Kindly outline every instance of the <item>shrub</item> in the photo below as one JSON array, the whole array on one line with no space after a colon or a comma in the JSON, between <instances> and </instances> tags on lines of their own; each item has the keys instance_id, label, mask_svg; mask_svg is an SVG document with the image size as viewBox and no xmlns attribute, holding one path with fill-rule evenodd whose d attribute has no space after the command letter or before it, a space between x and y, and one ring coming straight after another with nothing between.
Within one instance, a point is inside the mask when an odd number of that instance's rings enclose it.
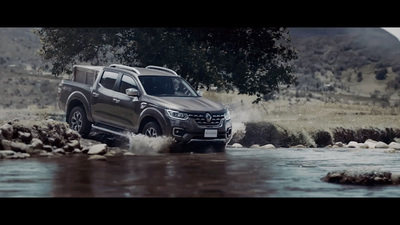
<instances>
[{"instance_id":1,"label":"shrub","mask_svg":"<svg viewBox=\"0 0 400 225\"><path fill-rule=\"evenodd\" d=\"M387 72L388 72L386 68L381 68L376 70L375 69L375 74L377 75L374 77L378 80L385 80L387 76Z\"/></svg>"}]
</instances>

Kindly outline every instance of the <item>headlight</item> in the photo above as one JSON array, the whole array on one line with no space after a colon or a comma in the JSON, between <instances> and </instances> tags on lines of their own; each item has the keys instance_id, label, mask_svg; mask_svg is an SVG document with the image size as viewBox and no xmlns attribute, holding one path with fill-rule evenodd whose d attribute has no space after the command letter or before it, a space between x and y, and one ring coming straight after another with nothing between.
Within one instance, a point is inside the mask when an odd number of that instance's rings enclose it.
<instances>
[{"instance_id":1,"label":"headlight","mask_svg":"<svg viewBox=\"0 0 400 225\"><path fill-rule=\"evenodd\" d=\"M229 110L227 109L228 110L224 113L224 117L226 121L231 119L231 116Z\"/></svg>"},{"instance_id":2,"label":"headlight","mask_svg":"<svg viewBox=\"0 0 400 225\"><path fill-rule=\"evenodd\" d=\"M188 114L186 113L181 112L173 110L167 109L166 110L167 116L171 117L170 118L182 120L187 120L188 118Z\"/></svg>"}]
</instances>

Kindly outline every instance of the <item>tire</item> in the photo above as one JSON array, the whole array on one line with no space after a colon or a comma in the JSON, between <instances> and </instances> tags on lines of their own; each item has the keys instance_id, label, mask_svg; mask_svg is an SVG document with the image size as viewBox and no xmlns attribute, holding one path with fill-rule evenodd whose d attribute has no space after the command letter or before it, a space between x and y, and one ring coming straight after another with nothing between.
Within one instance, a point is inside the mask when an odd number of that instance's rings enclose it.
<instances>
[{"instance_id":1,"label":"tire","mask_svg":"<svg viewBox=\"0 0 400 225\"><path fill-rule=\"evenodd\" d=\"M143 134L149 137L158 137L162 135L162 132L160 127L157 123L153 122L149 122L143 127L142 134Z\"/></svg>"},{"instance_id":2,"label":"tire","mask_svg":"<svg viewBox=\"0 0 400 225\"><path fill-rule=\"evenodd\" d=\"M70 128L76 131L82 136L87 136L90 132L91 128L91 124L89 120L87 118L85 111L81 106L77 106L72 109L69 115L68 122Z\"/></svg>"}]
</instances>

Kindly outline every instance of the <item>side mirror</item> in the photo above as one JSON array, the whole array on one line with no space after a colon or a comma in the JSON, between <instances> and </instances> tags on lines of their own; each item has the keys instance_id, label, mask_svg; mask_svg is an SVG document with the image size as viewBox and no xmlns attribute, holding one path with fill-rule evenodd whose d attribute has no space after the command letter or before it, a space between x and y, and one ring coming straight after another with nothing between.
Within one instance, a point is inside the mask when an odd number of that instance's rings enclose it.
<instances>
[{"instance_id":1,"label":"side mirror","mask_svg":"<svg viewBox=\"0 0 400 225\"><path fill-rule=\"evenodd\" d=\"M125 93L129 96L134 97L138 97L139 95L139 91L135 88L129 88L125 90Z\"/></svg>"}]
</instances>

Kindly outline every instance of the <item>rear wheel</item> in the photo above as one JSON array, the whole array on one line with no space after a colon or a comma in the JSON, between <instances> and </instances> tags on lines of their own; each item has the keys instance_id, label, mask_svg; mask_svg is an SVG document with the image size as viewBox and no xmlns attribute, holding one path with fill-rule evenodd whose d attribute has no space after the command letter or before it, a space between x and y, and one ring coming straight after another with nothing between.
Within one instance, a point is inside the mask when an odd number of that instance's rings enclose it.
<instances>
[{"instance_id":1,"label":"rear wheel","mask_svg":"<svg viewBox=\"0 0 400 225\"><path fill-rule=\"evenodd\" d=\"M162 132L160 127L157 123L153 122L149 122L143 127L142 134L143 134L150 137L157 137L162 135Z\"/></svg>"},{"instance_id":2,"label":"rear wheel","mask_svg":"<svg viewBox=\"0 0 400 225\"><path fill-rule=\"evenodd\" d=\"M77 106L72 109L69 115L69 118L68 123L71 129L72 129L78 132L81 136L85 136L89 134L91 129L91 124L88 120L86 116L85 110L80 106Z\"/></svg>"}]
</instances>

